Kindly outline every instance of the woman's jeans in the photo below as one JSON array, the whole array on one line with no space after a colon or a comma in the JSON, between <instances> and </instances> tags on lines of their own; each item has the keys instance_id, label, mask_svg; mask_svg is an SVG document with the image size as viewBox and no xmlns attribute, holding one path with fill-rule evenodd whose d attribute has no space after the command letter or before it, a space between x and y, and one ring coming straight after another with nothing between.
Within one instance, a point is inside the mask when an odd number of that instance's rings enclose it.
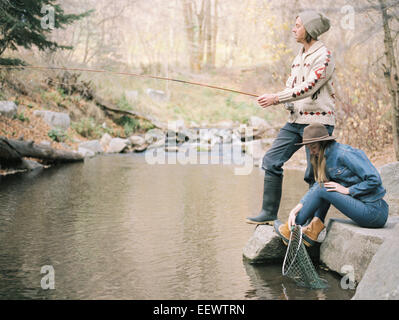
<instances>
[{"instance_id":1,"label":"woman's jeans","mask_svg":"<svg viewBox=\"0 0 399 320\"><path fill-rule=\"evenodd\" d=\"M312 192L303 205L303 206L296 218L296 224L303 225L309 218L318 217L324 222L327 212L331 204L348 217L358 224L359 226L369 228L380 228L384 226L387 220L389 208L387 203L382 199L372 202L366 203L354 198L350 195L346 195L333 191L327 191L327 189L318 185Z\"/></svg>"}]
</instances>

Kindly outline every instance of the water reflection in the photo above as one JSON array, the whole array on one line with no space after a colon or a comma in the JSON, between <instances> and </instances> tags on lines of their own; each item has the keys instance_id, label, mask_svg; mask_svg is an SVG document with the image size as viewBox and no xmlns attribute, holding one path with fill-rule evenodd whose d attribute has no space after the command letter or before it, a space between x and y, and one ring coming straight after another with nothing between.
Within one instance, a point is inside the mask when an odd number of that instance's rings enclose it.
<instances>
[{"instance_id":1,"label":"water reflection","mask_svg":"<svg viewBox=\"0 0 399 320\"><path fill-rule=\"evenodd\" d=\"M326 289L321 289L313 290L297 286L293 280L282 276L281 269L281 265L271 265L267 266L263 265L253 265L243 261L243 263L250 280L252 288L246 292L245 299L276 299L283 300L306 299L321 300L332 299L336 300L349 299L353 296L354 292L350 290L344 290L340 288L340 276L318 269L317 271L322 278L327 280L329 287Z\"/></svg>"},{"instance_id":2,"label":"water reflection","mask_svg":"<svg viewBox=\"0 0 399 320\"><path fill-rule=\"evenodd\" d=\"M242 249L252 234L255 227L244 223L245 217L256 214L261 206L263 182L263 170L254 170L249 176L235 176L233 166L213 165L148 165L141 155L98 156L85 162L21 175L2 177L0 183L0 299L238 299L285 299L282 283L289 298L301 298L319 299L314 293L293 288L282 279L280 267L262 267L243 264ZM280 214L284 219L306 189L302 172L291 171L286 173ZM40 286L42 265L53 265L55 270L55 290L42 290ZM338 289L335 295L346 298L346 293ZM324 298L331 298L331 294L327 292Z\"/></svg>"}]
</instances>

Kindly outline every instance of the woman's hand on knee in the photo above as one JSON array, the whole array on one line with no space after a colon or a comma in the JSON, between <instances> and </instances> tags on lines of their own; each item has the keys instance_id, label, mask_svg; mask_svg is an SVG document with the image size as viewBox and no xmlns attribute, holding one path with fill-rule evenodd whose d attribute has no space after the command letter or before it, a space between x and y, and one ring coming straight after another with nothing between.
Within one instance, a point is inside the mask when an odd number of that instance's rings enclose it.
<instances>
[{"instance_id":1,"label":"woman's hand on knee","mask_svg":"<svg viewBox=\"0 0 399 320\"><path fill-rule=\"evenodd\" d=\"M347 188L335 182L326 182L325 181L324 186L327 190L327 192L338 192L342 194L347 195L349 194L349 188Z\"/></svg>"},{"instance_id":2,"label":"woman's hand on knee","mask_svg":"<svg viewBox=\"0 0 399 320\"><path fill-rule=\"evenodd\" d=\"M292 209L289 215L288 222L289 229L290 228L296 225L295 221L296 219L296 217L301 209L302 209L303 205L302 203L299 203L296 207Z\"/></svg>"}]
</instances>

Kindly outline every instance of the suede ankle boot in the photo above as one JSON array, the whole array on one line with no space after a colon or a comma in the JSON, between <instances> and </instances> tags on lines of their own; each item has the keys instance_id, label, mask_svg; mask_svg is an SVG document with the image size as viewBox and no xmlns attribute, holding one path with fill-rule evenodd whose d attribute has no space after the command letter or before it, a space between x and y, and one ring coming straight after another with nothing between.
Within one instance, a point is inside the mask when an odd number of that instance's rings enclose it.
<instances>
[{"instance_id":1,"label":"suede ankle boot","mask_svg":"<svg viewBox=\"0 0 399 320\"><path fill-rule=\"evenodd\" d=\"M314 217L310 223L310 224L302 228L304 244L309 247L314 245L316 243L320 233L322 232L325 227L323 222L317 217Z\"/></svg>"},{"instance_id":2,"label":"suede ankle boot","mask_svg":"<svg viewBox=\"0 0 399 320\"><path fill-rule=\"evenodd\" d=\"M276 233L280 236L284 244L287 245L290 239L291 233L291 231L288 225L288 220L284 225L280 220L276 220L274 223L274 229Z\"/></svg>"}]
</instances>

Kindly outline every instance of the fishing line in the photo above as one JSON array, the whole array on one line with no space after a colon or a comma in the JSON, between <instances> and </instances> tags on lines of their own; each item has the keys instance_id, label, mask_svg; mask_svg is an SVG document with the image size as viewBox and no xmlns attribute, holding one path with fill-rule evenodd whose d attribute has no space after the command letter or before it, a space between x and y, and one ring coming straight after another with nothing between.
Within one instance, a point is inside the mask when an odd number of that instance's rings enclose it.
<instances>
[{"instance_id":1,"label":"fishing line","mask_svg":"<svg viewBox=\"0 0 399 320\"><path fill-rule=\"evenodd\" d=\"M137 74L136 73L122 72L93 69L75 68L56 67L34 66L0 66L0 69L23 69L44 70L48 70L77 71L81 72L104 73L139 77L171 81L199 86L236 93L249 96L255 97L259 97L259 95L245 92L226 88L216 86L207 84L189 81L158 76Z\"/></svg>"}]
</instances>

